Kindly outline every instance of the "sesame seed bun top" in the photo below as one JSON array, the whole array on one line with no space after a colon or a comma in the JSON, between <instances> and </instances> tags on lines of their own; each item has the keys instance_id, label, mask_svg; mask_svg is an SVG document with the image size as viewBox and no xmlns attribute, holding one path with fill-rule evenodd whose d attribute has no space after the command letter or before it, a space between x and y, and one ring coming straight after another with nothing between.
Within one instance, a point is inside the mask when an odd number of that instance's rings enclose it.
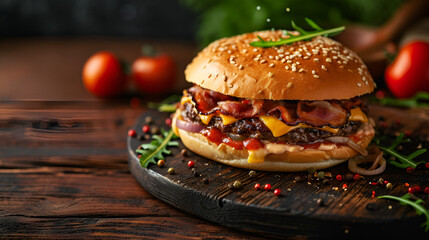
<instances>
[{"instance_id":1,"label":"sesame seed bun top","mask_svg":"<svg viewBox=\"0 0 429 240\"><path fill-rule=\"evenodd\" d=\"M245 34L218 40L212 43L200 52L186 68L185 73L187 81L194 83L202 87L219 92L223 94L237 97L255 99L288 100L310 100L347 99L373 92L375 84L362 60L353 52L334 40L324 37L316 37L309 41L301 41L286 45L266 48L254 47L248 43L258 40L257 35L266 40L278 40L286 37L281 30L276 31L263 31Z\"/></svg>"}]
</instances>

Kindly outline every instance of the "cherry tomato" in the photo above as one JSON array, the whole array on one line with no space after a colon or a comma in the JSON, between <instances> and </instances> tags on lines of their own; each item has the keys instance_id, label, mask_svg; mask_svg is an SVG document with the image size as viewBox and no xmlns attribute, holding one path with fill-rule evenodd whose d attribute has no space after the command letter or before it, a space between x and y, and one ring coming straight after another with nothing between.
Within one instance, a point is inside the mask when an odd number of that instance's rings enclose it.
<instances>
[{"instance_id":1,"label":"cherry tomato","mask_svg":"<svg viewBox=\"0 0 429 240\"><path fill-rule=\"evenodd\" d=\"M82 80L85 87L89 92L99 97L110 97L118 95L123 91L127 81L127 77L122 68L120 62L116 56L112 53L107 51L103 51L94 54L87 60L83 68L82 75Z\"/></svg>"},{"instance_id":2,"label":"cherry tomato","mask_svg":"<svg viewBox=\"0 0 429 240\"><path fill-rule=\"evenodd\" d=\"M166 93L172 89L176 80L176 66L174 60L170 56L166 54L162 54L154 57L143 56L136 59L132 65L132 77L134 82L139 90L143 93L153 95Z\"/></svg>"},{"instance_id":3,"label":"cherry tomato","mask_svg":"<svg viewBox=\"0 0 429 240\"><path fill-rule=\"evenodd\" d=\"M385 78L387 86L394 96L401 98L405 98L413 96L418 91L429 91L429 43L418 41L409 43L402 48L392 64L388 66L385 72Z\"/></svg>"}]
</instances>

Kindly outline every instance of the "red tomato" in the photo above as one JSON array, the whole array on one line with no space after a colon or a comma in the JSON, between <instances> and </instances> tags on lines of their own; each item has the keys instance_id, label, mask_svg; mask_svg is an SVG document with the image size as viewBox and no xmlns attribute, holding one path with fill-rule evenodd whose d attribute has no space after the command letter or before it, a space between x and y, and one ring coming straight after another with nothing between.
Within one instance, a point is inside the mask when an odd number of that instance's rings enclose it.
<instances>
[{"instance_id":1,"label":"red tomato","mask_svg":"<svg viewBox=\"0 0 429 240\"><path fill-rule=\"evenodd\" d=\"M387 86L394 96L401 98L405 98L413 96L418 91L429 91L429 43L418 41L409 43L402 48L392 64L388 66L385 72L385 78Z\"/></svg>"},{"instance_id":2,"label":"red tomato","mask_svg":"<svg viewBox=\"0 0 429 240\"><path fill-rule=\"evenodd\" d=\"M99 97L110 97L118 95L123 91L126 84L127 77L122 68L120 62L116 56L112 53L107 51L103 51L95 54L90 57L86 62L83 68L82 75L82 80L85 87L88 91L95 95Z\"/></svg>"},{"instance_id":3,"label":"red tomato","mask_svg":"<svg viewBox=\"0 0 429 240\"><path fill-rule=\"evenodd\" d=\"M154 95L155 94L159 94L166 93L172 89L176 80L176 66L174 61L169 55L163 54L153 57L143 56L135 60L132 66L132 74L133 80L139 90L143 93Z\"/></svg>"}]
</instances>

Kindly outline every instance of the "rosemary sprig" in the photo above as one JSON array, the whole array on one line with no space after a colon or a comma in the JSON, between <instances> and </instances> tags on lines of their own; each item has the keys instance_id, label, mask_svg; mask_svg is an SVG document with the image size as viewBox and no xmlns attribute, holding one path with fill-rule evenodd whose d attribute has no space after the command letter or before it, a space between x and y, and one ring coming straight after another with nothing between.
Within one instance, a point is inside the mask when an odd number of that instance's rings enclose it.
<instances>
[{"instance_id":1,"label":"rosemary sprig","mask_svg":"<svg viewBox=\"0 0 429 240\"><path fill-rule=\"evenodd\" d=\"M395 149L399 144L410 141L410 139L403 139L405 133L401 133L395 140L391 146L387 147L381 146L380 144L380 140L376 138L376 143L381 150L385 153L395 157L398 161L393 160L389 161L389 163L397 167L402 168L406 168L410 167L415 168L420 164L425 162L423 161L417 162L413 161L413 159L419 156L427 151L428 150L424 148L416 151L407 156L405 156L397 152Z\"/></svg>"},{"instance_id":2,"label":"rosemary sprig","mask_svg":"<svg viewBox=\"0 0 429 240\"><path fill-rule=\"evenodd\" d=\"M308 25L315 30L313 31L306 31L297 25L296 25L294 21L291 22L293 28L301 34L297 36L291 34L286 31L285 32L290 38L282 38L277 41L266 41L261 38L260 36L257 37L261 40L252 42L251 41L250 45L256 47L261 47L265 48L269 47L278 46L286 44L290 44L294 42L311 39L317 36L333 36L343 31L346 28L343 26L339 27L330 29L324 29L317 25L315 22L308 18L304 18Z\"/></svg>"},{"instance_id":3,"label":"rosemary sprig","mask_svg":"<svg viewBox=\"0 0 429 240\"><path fill-rule=\"evenodd\" d=\"M388 195L379 196L378 198L381 199L390 199L399 201L401 205L408 205L414 208L415 209L417 214L419 215L424 214L426 218L426 221L420 226L424 227L426 232L429 230L429 210L424 208L425 207L421 204L425 202L421 199L418 199L414 201L411 200L411 195L407 193L403 197L399 197Z\"/></svg>"},{"instance_id":4,"label":"rosemary sprig","mask_svg":"<svg viewBox=\"0 0 429 240\"><path fill-rule=\"evenodd\" d=\"M429 107L429 93L425 92L418 92L411 98L405 99L401 99L386 97L379 99L378 102L383 105L385 105L399 107L411 108L416 107Z\"/></svg>"},{"instance_id":5,"label":"rosemary sprig","mask_svg":"<svg viewBox=\"0 0 429 240\"><path fill-rule=\"evenodd\" d=\"M146 144L142 144L140 148L135 151L140 154L140 162L141 166L147 168L150 163L157 164L156 159L164 159L164 154L171 154L171 151L166 148L172 146L177 146L180 144L176 141L172 141L170 140L178 137L171 130L167 132L163 129L161 129L161 134L162 132L163 137L156 135L151 136L154 140L151 142Z\"/></svg>"},{"instance_id":6,"label":"rosemary sprig","mask_svg":"<svg viewBox=\"0 0 429 240\"><path fill-rule=\"evenodd\" d=\"M160 103L150 102L148 103L148 107L152 109L157 109L161 112L174 112L176 111L176 107L175 104L181 99L181 95L180 95L175 94L168 97L161 102Z\"/></svg>"}]
</instances>

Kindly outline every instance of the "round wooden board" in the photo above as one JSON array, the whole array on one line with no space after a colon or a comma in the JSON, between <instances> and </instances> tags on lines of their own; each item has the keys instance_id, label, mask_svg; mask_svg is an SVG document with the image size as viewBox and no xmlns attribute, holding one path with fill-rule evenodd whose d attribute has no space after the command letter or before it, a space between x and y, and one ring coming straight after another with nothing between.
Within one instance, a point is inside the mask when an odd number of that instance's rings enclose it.
<instances>
[{"instance_id":1,"label":"round wooden board","mask_svg":"<svg viewBox=\"0 0 429 240\"><path fill-rule=\"evenodd\" d=\"M425 238L429 236L420 226L425 220L424 215L419 215L410 207L404 206L394 201L376 198L385 194L401 196L407 192L406 182L411 185L429 186L429 171L424 168L418 168L414 174L407 174L405 170L388 165L387 170L378 176L366 177L359 180L338 181L334 178L338 174L344 175L350 172L345 163L323 171L332 173L334 177L324 182L315 178L308 181L308 172L291 173L259 172L253 177L249 177L249 170L231 167L210 160L190 152L183 156L180 151L185 148L179 139L180 147L169 147L173 154L165 158L165 168L152 165L147 168L141 167L135 151L140 144L151 142L141 137L128 137L129 166L133 175L144 188L156 197L186 212L221 225L267 236L285 237L290 236L309 238L339 237L343 238L368 237L373 238L390 236L395 238L412 236ZM413 118L406 114L394 117L395 111L376 106L376 117L384 116L391 120L412 121L410 130L427 129L429 121L424 118ZM143 136L142 127L147 116L155 120L152 126L157 126L168 129L164 122L169 115L149 110L139 118L134 126L139 136ZM257 190L253 189L256 183L272 185L272 189L279 188L282 192L280 196L274 196L273 191ZM380 184L373 185L380 177L391 182L395 185L390 191ZM193 173L187 165L188 160L194 161L197 174ZM428 194L421 193L416 195L425 201L424 205L428 207ZM242 183L242 187L238 189L231 188L231 184L237 180ZM175 170L175 174L168 174L167 170L172 166ZM423 148L429 146L426 138ZM295 181L295 177L301 177L301 181ZM427 152L422 158L428 159Z\"/></svg>"}]
</instances>

